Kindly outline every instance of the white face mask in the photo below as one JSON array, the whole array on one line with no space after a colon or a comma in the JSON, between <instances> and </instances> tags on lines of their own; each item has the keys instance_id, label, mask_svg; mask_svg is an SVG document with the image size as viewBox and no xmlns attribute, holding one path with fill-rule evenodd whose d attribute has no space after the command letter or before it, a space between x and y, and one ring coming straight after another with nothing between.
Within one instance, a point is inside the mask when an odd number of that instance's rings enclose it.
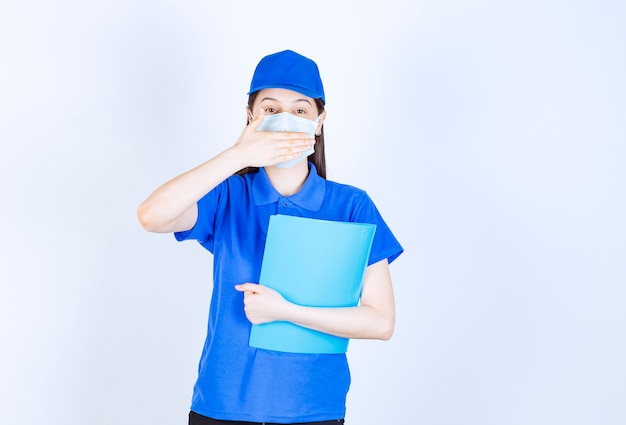
<instances>
[{"instance_id":1,"label":"white face mask","mask_svg":"<svg viewBox=\"0 0 626 425\"><path fill-rule=\"evenodd\" d=\"M288 112L277 113L279 114L266 115L256 131L296 132L307 133L311 138L315 138L315 134L319 121L319 117L314 121L304 118L296 116ZM314 152L314 147L311 147L311 149L303 153L301 157L281 163L276 164L277 167L286 168L291 167L300 162Z\"/></svg>"}]
</instances>

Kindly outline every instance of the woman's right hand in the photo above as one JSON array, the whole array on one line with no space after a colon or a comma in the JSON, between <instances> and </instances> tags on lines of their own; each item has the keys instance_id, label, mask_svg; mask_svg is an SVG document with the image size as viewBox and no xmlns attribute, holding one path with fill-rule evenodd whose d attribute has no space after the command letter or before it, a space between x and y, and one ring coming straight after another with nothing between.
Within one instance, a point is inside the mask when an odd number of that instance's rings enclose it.
<instances>
[{"instance_id":1,"label":"woman's right hand","mask_svg":"<svg viewBox=\"0 0 626 425\"><path fill-rule=\"evenodd\" d=\"M155 232L171 232L187 230L193 227L197 218L197 201L221 182L242 168L270 166L299 157L313 146L314 141L307 133L285 132L261 132L256 130L266 114L259 108L257 117L249 123L233 146L207 161L167 182L152 193L138 208L138 217L144 229Z\"/></svg>"},{"instance_id":2,"label":"woman's right hand","mask_svg":"<svg viewBox=\"0 0 626 425\"><path fill-rule=\"evenodd\" d=\"M310 137L307 133L291 132L276 132L256 131L263 120L265 112L261 107L257 110L256 118L250 121L233 147L240 159L246 166L257 167L271 166L283 162L301 157L303 153L311 149L315 142L315 139Z\"/></svg>"}]
</instances>

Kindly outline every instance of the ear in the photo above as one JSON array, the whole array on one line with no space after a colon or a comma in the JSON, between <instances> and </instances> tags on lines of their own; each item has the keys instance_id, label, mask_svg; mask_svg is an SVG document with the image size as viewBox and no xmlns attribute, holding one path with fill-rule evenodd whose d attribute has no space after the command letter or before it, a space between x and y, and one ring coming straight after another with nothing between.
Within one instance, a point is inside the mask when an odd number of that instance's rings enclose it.
<instances>
[{"instance_id":1,"label":"ear","mask_svg":"<svg viewBox=\"0 0 626 425\"><path fill-rule=\"evenodd\" d=\"M321 129L324 121L326 117L327 112L325 109L319 116L319 121L316 130L316 135L320 133L321 133Z\"/></svg>"},{"instance_id":2,"label":"ear","mask_svg":"<svg viewBox=\"0 0 626 425\"><path fill-rule=\"evenodd\" d=\"M248 124L253 121L254 121L255 118L249 106L246 106L246 112L247 116Z\"/></svg>"}]
</instances>

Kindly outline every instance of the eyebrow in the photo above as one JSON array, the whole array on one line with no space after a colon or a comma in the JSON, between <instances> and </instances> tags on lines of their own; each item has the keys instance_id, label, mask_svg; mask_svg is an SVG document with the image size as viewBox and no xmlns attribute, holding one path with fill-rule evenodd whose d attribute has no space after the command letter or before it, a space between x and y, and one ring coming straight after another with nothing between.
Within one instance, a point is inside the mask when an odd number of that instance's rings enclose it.
<instances>
[{"instance_id":1,"label":"eyebrow","mask_svg":"<svg viewBox=\"0 0 626 425\"><path fill-rule=\"evenodd\" d=\"M302 99L297 99L292 102L293 103L301 102L305 102L309 104L310 105L312 105L310 101L308 99L300 98ZM261 99L260 103L267 100L270 101L280 102L278 100L278 99L270 97L263 97L265 98Z\"/></svg>"}]
</instances>

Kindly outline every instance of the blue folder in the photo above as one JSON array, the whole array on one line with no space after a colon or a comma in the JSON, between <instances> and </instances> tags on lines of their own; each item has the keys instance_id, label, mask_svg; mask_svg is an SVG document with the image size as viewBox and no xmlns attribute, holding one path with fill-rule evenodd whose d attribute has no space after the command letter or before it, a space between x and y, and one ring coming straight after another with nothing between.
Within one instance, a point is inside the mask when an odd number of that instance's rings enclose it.
<instances>
[{"instance_id":1,"label":"blue folder","mask_svg":"<svg viewBox=\"0 0 626 425\"><path fill-rule=\"evenodd\" d=\"M357 305L361 294L363 276L367 265L376 226L371 224L332 221L273 214L270 218L259 283L276 290L288 301L301 305L316 307L345 307ZM253 347L284 352L326 354L343 353L347 351L348 339L335 336L305 328L289 322L272 322L252 326L249 345Z\"/></svg>"}]
</instances>

